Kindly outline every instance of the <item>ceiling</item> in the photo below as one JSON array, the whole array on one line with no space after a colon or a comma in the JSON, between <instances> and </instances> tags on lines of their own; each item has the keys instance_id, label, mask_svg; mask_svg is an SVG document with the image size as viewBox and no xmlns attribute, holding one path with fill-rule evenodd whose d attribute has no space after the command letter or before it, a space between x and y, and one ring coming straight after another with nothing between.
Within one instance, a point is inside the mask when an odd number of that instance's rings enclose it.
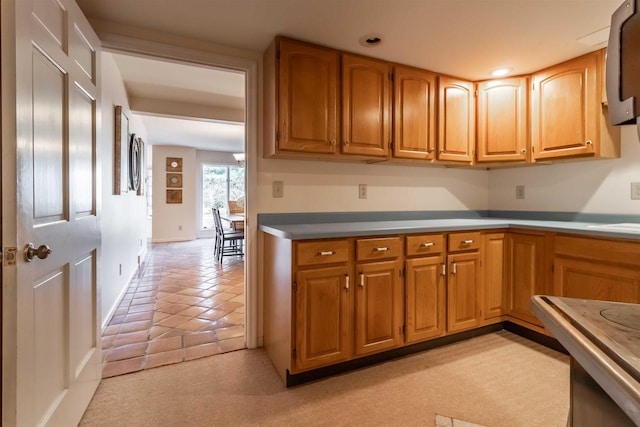
<instances>
[{"instance_id":1,"label":"ceiling","mask_svg":"<svg viewBox=\"0 0 640 427\"><path fill-rule=\"evenodd\" d=\"M89 19L122 24L259 52L263 52L278 34L476 81L491 78L491 70L504 67L510 68L513 75L526 74L606 46L610 16L623 0L161 0L76 0ZM222 117L217 113L243 110L244 84L242 75L167 63L157 64L144 59L116 55L130 97L140 99L133 111L147 110L152 98L183 107L180 111L198 111L198 105L215 112L206 117ZM153 108L156 119L146 121L150 143L165 143L170 135L164 130L156 132L160 116L176 116L175 112L168 108ZM368 34L377 34L383 42L375 47L360 46L359 39ZM221 151L236 151L227 145Z\"/></svg>"}]
</instances>

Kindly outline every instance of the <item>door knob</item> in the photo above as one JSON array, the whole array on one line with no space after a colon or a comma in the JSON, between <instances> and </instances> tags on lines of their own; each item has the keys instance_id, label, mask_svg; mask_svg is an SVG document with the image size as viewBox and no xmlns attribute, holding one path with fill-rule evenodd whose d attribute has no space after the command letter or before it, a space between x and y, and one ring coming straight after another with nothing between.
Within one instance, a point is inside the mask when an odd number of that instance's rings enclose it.
<instances>
[{"instance_id":1,"label":"door knob","mask_svg":"<svg viewBox=\"0 0 640 427\"><path fill-rule=\"evenodd\" d=\"M46 245L41 245L37 248L31 243L25 244L24 253L24 258L26 262L31 262L36 255L40 259L44 259L48 257L48 255L52 253L52 250Z\"/></svg>"}]
</instances>

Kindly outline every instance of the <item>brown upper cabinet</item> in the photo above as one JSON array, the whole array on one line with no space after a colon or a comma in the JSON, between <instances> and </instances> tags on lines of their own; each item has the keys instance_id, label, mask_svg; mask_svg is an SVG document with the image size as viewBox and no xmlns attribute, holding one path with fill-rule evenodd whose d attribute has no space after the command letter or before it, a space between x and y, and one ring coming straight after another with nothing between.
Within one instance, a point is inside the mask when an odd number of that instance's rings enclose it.
<instances>
[{"instance_id":1,"label":"brown upper cabinet","mask_svg":"<svg viewBox=\"0 0 640 427\"><path fill-rule=\"evenodd\" d=\"M604 71L604 51L600 50L551 67L534 74L532 80L532 104L531 118L532 122L531 139L533 161L586 156L605 157L619 157L620 141L619 130L608 125L606 106L602 105L602 82Z\"/></svg>"},{"instance_id":2,"label":"brown upper cabinet","mask_svg":"<svg viewBox=\"0 0 640 427\"><path fill-rule=\"evenodd\" d=\"M471 163L473 159L473 152L475 145L475 106L474 87L473 83L447 77L439 77L438 138L438 148L437 159L443 161L462 162Z\"/></svg>"},{"instance_id":3,"label":"brown upper cabinet","mask_svg":"<svg viewBox=\"0 0 640 427\"><path fill-rule=\"evenodd\" d=\"M620 128L609 126L603 88L604 72L604 50L594 52L535 73L531 78L521 77L474 83L414 68L281 37L277 37L264 55L264 109L263 136L265 157L323 159L337 159L351 161L393 161L488 166L490 162L508 165L579 157L612 158L620 156Z\"/></svg>"},{"instance_id":4,"label":"brown upper cabinet","mask_svg":"<svg viewBox=\"0 0 640 427\"><path fill-rule=\"evenodd\" d=\"M416 159L433 160L435 156L435 114L436 74L415 68L400 66L394 66L393 134L393 157L403 159Z\"/></svg>"},{"instance_id":5,"label":"brown upper cabinet","mask_svg":"<svg viewBox=\"0 0 640 427\"><path fill-rule=\"evenodd\" d=\"M528 107L528 79L523 77L480 82L477 86L477 162L498 162L527 161L528 131L527 125Z\"/></svg>"},{"instance_id":6,"label":"brown upper cabinet","mask_svg":"<svg viewBox=\"0 0 640 427\"><path fill-rule=\"evenodd\" d=\"M342 153L351 154L386 157L388 155L390 140L390 87L391 65L386 62L358 56L342 54Z\"/></svg>"},{"instance_id":7,"label":"brown upper cabinet","mask_svg":"<svg viewBox=\"0 0 640 427\"><path fill-rule=\"evenodd\" d=\"M274 113L265 116L265 140L271 140L275 144L265 145L265 155L274 155L280 153L301 153L334 154L338 151L337 142L339 135L338 118L339 56L336 51L283 39L278 43L274 43L270 49L275 50L269 55L265 55L265 60L279 63L272 67L266 66L275 75L264 85L267 89L265 95L265 110Z\"/></svg>"}]
</instances>

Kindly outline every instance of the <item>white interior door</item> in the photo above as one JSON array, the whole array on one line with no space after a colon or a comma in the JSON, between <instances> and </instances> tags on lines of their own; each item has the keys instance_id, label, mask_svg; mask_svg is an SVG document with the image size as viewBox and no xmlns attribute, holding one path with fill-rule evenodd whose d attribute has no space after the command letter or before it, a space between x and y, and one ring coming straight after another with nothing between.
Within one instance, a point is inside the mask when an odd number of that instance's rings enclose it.
<instances>
[{"instance_id":1,"label":"white interior door","mask_svg":"<svg viewBox=\"0 0 640 427\"><path fill-rule=\"evenodd\" d=\"M3 14L10 9L5 2L15 8L15 82L16 184L15 219L10 212L3 213L3 222L15 221L15 244L18 249L14 283L5 286L15 285L15 308L14 319L4 325L5 330L14 327L15 351L3 349L4 374L13 363L16 369L8 394L12 414L4 417L4 421L14 421L17 426L47 425L56 426L72 426L78 423L101 378L100 330L97 277L100 236L98 216L97 130L99 113L99 42L74 0L3 0ZM52 252L41 260L36 254L29 263L22 251L28 242L37 248L46 244ZM38 255L45 257L44 246Z\"/></svg>"}]
</instances>

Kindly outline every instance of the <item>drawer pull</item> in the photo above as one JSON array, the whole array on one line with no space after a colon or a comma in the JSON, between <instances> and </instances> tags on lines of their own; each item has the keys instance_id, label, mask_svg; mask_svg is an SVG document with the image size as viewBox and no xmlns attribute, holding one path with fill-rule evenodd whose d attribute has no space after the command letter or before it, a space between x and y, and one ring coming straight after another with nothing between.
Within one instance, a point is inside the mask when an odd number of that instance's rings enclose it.
<instances>
[{"instance_id":1,"label":"drawer pull","mask_svg":"<svg viewBox=\"0 0 640 427\"><path fill-rule=\"evenodd\" d=\"M457 272L457 267L455 262L453 262L452 265L452 274L456 274Z\"/></svg>"},{"instance_id":2,"label":"drawer pull","mask_svg":"<svg viewBox=\"0 0 640 427\"><path fill-rule=\"evenodd\" d=\"M384 252L389 250L389 248L387 247L377 247L372 250L375 252Z\"/></svg>"},{"instance_id":3,"label":"drawer pull","mask_svg":"<svg viewBox=\"0 0 640 427\"><path fill-rule=\"evenodd\" d=\"M421 248L425 248L434 246L434 243L432 242L429 242L425 243L421 243L420 246Z\"/></svg>"},{"instance_id":4,"label":"drawer pull","mask_svg":"<svg viewBox=\"0 0 640 427\"><path fill-rule=\"evenodd\" d=\"M349 290L350 282L349 275L345 275L345 289L348 290Z\"/></svg>"},{"instance_id":5,"label":"drawer pull","mask_svg":"<svg viewBox=\"0 0 640 427\"><path fill-rule=\"evenodd\" d=\"M461 241L461 244L465 244L466 245L474 243L474 240L472 239L467 239L469 240L465 240Z\"/></svg>"},{"instance_id":6,"label":"drawer pull","mask_svg":"<svg viewBox=\"0 0 640 427\"><path fill-rule=\"evenodd\" d=\"M363 288L364 288L364 274L362 273L360 273L360 287Z\"/></svg>"},{"instance_id":7,"label":"drawer pull","mask_svg":"<svg viewBox=\"0 0 640 427\"><path fill-rule=\"evenodd\" d=\"M335 254L335 251L320 251L316 253L318 254L316 255L321 256L329 256Z\"/></svg>"},{"instance_id":8,"label":"drawer pull","mask_svg":"<svg viewBox=\"0 0 640 427\"><path fill-rule=\"evenodd\" d=\"M446 276L446 265L447 264L443 263L441 265L441 274L442 276Z\"/></svg>"}]
</instances>

